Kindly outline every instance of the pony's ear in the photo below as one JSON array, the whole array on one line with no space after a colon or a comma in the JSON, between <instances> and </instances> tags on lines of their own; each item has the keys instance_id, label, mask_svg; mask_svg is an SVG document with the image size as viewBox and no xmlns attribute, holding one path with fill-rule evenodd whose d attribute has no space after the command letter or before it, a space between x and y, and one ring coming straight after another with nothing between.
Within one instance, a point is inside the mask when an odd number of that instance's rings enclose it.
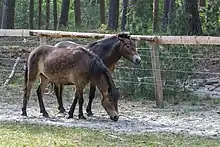
<instances>
[{"instance_id":1,"label":"pony's ear","mask_svg":"<svg viewBox=\"0 0 220 147\"><path fill-rule=\"evenodd\" d=\"M117 33L117 37L120 41L124 42L124 39L130 39L130 37L129 33L123 32L118 34Z\"/></svg>"},{"instance_id":2,"label":"pony's ear","mask_svg":"<svg viewBox=\"0 0 220 147\"><path fill-rule=\"evenodd\" d=\"M124 42L124 39L121 37L117 36L118 40L122 42Z\"/></svg>"},{"instance_id":3,"label":"pony's ear","mask_svg":"<svg viewBox=\"0 0 220 147\"><path fill-rule=\"evenodd\" d=\"M130 39L130 35L129 34L131 33L127 32L122 32L116 35L121 38L125 38Z\"/></svg>"}]
</instances>

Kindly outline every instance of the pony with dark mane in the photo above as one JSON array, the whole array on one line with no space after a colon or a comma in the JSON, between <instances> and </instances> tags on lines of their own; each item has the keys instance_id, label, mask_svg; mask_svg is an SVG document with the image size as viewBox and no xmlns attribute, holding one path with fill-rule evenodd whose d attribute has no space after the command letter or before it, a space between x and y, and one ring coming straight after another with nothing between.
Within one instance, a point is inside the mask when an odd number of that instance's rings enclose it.
<instances>
[{"instance_id":1,"label":"pony with dark mane","mask_svg":"<svg viewBox=\"0 0 220 147\"><path fill-rule=\"evenodd\" d=\"M96 85L103 96L101 100L102 105L112 120L117 121L119 117L118 112L118 106L119 92L114 83L111 76L110 72L101 59L95 54L82 47L77 47L66 49L65 48L61 49L53 46L46 45L42 45L34 49L30 54L28 58L27 65L25 71L25 82L23 103L22 112L22 116L27 116L26 110L28 101L30 96L31 90L38 77L40 77L40 84L37 89L37 94L40 108L40 112L43 113L44 118L49 116L44 106L43 99L43 94L45 89L49 82L53 82L56 86L63 85L75 85L76 88L75 93L75 97L70 108L69 113L69 118L72 118L77 102L79 102L79 113L78 115L79 119L85 119L83 112L83 101L84 103L83 94L83 90L90 81Z\"/></svg>"},{"instance_id":2,"label":"pony with dark mane","mask_svg":"<svg viewBox=\"0 0 220 147\"><path fill-rule=\"evenodd\" d=\"M61 48L69 48L79 46L84 46L84 47L98 55L103 61L105 65L109 68L111 72L113 72L116 66L116 64L121 57L123 57L135 64L140 64L141 60L141 59L136 49L135 40L131 39L129 35L124 33L120 33L116 35L111 37L101 39L92 43L88 45L83 45L70 41L62 41L56 44L55 46ZM62 97L63 86L62 85L61 85L54 86L54 90L57 98L58 104L58 108L61 113L65 112L65 110L63 106ZM86 110L88 116L92 116L93 114L91 110L92 102L95 96L96 87L95 83L91 82L90 81L90 86L89 101Z\"/></svg>"}]
</instances>

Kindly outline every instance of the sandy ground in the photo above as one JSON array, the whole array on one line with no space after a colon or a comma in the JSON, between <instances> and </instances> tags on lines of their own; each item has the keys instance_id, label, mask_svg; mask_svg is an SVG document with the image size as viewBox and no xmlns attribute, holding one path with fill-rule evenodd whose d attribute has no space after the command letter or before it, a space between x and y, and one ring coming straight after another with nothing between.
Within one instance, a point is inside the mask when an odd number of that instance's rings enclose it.
<instances>
[{"instance_id":1,"label":"sandy ground","mask_svg":"<svg viewBox=\"0 0 220 147\"><path fill-rule=\"evenodd\" d=\"M75 115L73 119L67 119L67 114L59 114L57 108L57 104L56 99L54 95L50 96L45 96L44 99L45 106L51 118L44 118L39 112L39 107L37 99L35 92L32 92L32 96L28 104L27 113L28 113L28 117L21 116L22 94L22 89L18 87L14 87L10 86L12 87L1 88L0 103L0 121L12 121L23 122L27 123L56 125L60 126L75 127L82 127L121 133L132 133L155 132L163 132L182 133L190 135L196 135L214 137L220 137L220 104L215 104L208 101L199 103L195 105L191 105L183 103L176 105L166 104L164 109L155 108L155 102L151 101L144 102L136 101L120 100L119 108L120 114L120 119L116 122L111 121L108 116L104 109L101 105L98 96L94 102L93 107L94 117L87 117L87 120L77 120L78 106L75 111ZM72 101L72 98L65 98L64 100L65 108L68 110ZM85 101L84 110L87 103L87 97L85 97Z\"/></svg>"}]
</instances>

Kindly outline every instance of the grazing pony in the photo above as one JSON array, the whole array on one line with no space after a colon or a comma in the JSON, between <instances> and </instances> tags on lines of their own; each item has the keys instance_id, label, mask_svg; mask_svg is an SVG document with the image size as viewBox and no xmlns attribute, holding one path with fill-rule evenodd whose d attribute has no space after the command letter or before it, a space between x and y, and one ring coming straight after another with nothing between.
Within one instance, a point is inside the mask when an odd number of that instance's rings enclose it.
<instances>
[{"instance_id":1,"label":"grazing pony","mask_svg":"<svg viewBox=\"0 0 220 147\"><path fill-rule=\"evenodd\" d=\"M50 82L54 83L56 86L61 85L75 85L76 88L75 93L75 97L69 111L69 118L72 118L78 100L79 104L79 113L78 115L79 119L85 119L83 112L83 101L84 103L83 94L83 90L90 81L96 85L100 91L102 95L101 101L102 105L112 120L117 121L119 117L118 112L118 106L119 92L114 83L111 76L110 72L101 59L95 54L82 47L78 47L66 49L62 49L52 46L47 45L43 45L34 49L29 55L25 72L25 84L23 101L22 114L23 116L27 116L26 107L27 109L27 103L29 99L32 87L39 76L40 78L40 84L37 89L37 94L40 108L40 112L43 113L44 118L49 116L45 109L42 96L47 85Z\"/></svg>"},{"instance_id":2,"label":"grazing pony","mask_svg":"<svg viewBox=\"0 0 220 147\"><path fill-rule=\"evenodd\" d=\"M69 48L79 46L83 46L96 54L102 59L104 63L110 70L112 72L114 71L116 64L121 57L123 57L135 64L140 64L141 60L141 59L136 49L135 40L131 39L129 35L124 33L120 33L114 36L101 39L92 43L88 45L87 46L78 44L74 42L68 41L62 41L58 43L54 46L64 48ZM86 109L87 113L88 116L92 116L93 114L91 110L92 102L95 96L96 87L94 82L90 82L90 86L89 101ZM65 110L63 106L62 97L63 86L62 85L56 86L54 86L54 90L57 98L58 104L58 109L61 113L65 112Z\"/></svg>"}]
</instances>

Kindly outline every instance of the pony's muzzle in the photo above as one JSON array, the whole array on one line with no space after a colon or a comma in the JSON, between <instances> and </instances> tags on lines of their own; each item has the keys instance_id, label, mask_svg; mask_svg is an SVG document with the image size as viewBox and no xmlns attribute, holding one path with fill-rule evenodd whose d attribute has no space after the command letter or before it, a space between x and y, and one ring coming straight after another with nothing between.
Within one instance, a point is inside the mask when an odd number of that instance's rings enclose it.
<instances>
[{"instance_id":1,"label":"pony's muzzle","mask_svg":"<svg viewBox=\"0 0 220 147\"><path fill-rule=\"evenodd\" d=\"M138 63L139 65L141 61L141 57L138 55L134 55L132 61L133 63L137 65Z\"/></svg>"},{"instance_id":2,"label":"pony's muzzle","mask_svg":"<svg viewBox=\"0 0 220 147\"><path fill-rule=\"evenodd\" d=\"M110 116L110 119L116 122L117 120L118 122L119 116L117 115L113 115L115 116Z\"/></svg>"}]
</instances>

